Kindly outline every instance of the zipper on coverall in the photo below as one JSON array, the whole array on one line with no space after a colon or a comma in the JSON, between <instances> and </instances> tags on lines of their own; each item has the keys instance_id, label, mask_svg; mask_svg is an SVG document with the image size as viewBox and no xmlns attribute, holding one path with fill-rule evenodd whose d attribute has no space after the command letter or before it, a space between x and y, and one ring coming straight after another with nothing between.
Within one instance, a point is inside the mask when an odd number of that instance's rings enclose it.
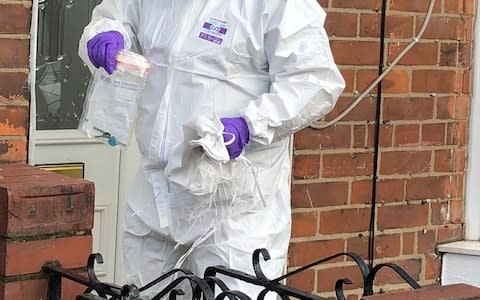
<instances>
[{"instance_id":1,"label":"zipper on coverall","mask_svg":"<svg viewBox=\"0 0 480 300\"><path fill-rule=\"evenodd\" d=\"M178 37L172 45L169 57L169 64L167 68L168 78L168 82L165 94L167 97L163 98L167 101L166 106L167 111L164 122L162 138L160 152L160 158L162 163L166 163L167 160L166 155L166 145L168 126L170 112L171 92L171 83L175 69L175 65L176 61L175 56L179 51L185 42L188 35L192 30L194 25L198 20L198 14L201 12L204 1L197 0L193 0L192 3L187 12L181 20L180 22L185 24L181 29L178 35Z\"/></svg>"}]
</instances>

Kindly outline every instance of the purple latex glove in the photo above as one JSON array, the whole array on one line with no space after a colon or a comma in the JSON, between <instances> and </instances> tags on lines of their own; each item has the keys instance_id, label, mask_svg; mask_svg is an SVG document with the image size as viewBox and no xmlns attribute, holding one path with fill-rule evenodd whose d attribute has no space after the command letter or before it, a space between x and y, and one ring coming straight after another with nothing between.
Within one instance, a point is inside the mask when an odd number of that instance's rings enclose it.
<instances>
[{"instance_id":1,"label":"purple latex glove","mask_svg":"<svg viewBox=\"0 0 480 300\"><path fill-rule=\"evenodd\" d=\"M238 157L242 152L245 146L249 141L249 131L248 126L244 118L240 117L234 117L232 118L221 118L220 120L224 127L223 137L226 147L231 159Z\"/></svg>"},{"instance_id":2,"label":"purple latex glove","mask_svg":"<svg viewBox=\"0 0 480 300\"><path fill-rule=\"evenodd\" d=\"M93 65L97 68L102 67L111 75L115 69L116 71L116 56L117 52L125 48L125 43L123 35L117 31L105 31L107 32L102 32L96 35L91 39L87 43L88 55Z\"/></svg>"}]
</instances>

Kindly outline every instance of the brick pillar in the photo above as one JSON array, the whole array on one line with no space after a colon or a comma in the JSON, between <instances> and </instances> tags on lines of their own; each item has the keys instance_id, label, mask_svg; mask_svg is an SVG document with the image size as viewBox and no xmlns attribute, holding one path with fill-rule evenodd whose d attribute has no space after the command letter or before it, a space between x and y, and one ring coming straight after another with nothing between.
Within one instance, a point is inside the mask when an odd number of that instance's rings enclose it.
<instances>
[{"instance_id":1,"label":"brick pillar","mask_svg":"<svg viewBox=\"0 0 480 300\"><path fill-rule=\"evenodd\" d=\"M0 1L0 113L0 162L27 162L27 142L29 111L29 96L27 90L28 84L29 62L30 33L31 11L31 1Z\"/></svg>"},{"instance_id":2,"label":"brick pillar","mask_svg":"<svg viewBox=\"0 0 480 300\"><path fill-rule=\"evenodd\" d=\"M88 256L92 251L92 241L91 230L93 226L94 206L94 184L84 180L71 178L23 164L0 165L0 300L46 299L47 293L47 278L41 271L42 266L49 261L59 261L63 268L83 272ZM83 288L64 280L63 289L63 299L74 299L74 295L79 293Z\"/></svg>"}]
</instances>

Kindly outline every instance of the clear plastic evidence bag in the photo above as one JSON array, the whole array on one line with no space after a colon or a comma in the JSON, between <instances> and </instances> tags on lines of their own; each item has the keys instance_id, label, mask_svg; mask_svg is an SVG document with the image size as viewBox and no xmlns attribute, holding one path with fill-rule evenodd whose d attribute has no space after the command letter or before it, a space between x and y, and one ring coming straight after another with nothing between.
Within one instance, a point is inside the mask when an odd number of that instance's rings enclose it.
<instances>
[{"instance_id":1,"label":"clear plastic evidence bag","mask_svg":"<svg viewBox=\"0 0 480 300\"><path fill-rule=\"evenodd\" d=\"M102 68L98 68L93 75L90 81L78 130L91 138L97 139L112 146L118 146L124 148L128 146L132 133L138 109L147 78L150 67L149 62L142 56L130 51L121 51L116 55L117 68L111 76Z\"/></svg>"}]
</instances>

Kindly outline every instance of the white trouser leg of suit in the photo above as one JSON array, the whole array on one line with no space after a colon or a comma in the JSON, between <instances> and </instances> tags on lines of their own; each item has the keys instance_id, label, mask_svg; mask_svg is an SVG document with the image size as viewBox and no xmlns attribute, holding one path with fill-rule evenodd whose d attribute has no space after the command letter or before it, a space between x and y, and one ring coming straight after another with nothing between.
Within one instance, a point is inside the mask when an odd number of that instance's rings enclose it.
<instances>
[{"instance_id":1,"label":"white trouser leg of suit","mask_svg":"<svg viewBox=\"0 0 480 300\"><path fill-rule=\"evenodd\" d=\"M221 265L233 269L248 273L253 275L254 271L252 265L252 255L255 249L260 248L265 248L270 252L271 259L264 263L261 261L262 269L267 277L271 279L278 277L284 272L289 236L271 235L264 235L269 228L275 231L290 232L290 224L288 220L278 220L275 222L275 217L266 216L265 214L276 215L274 211L269 212L260 210L259 211L229 219L222 223L212 236L194 250L187 260L186 265L191 269L202 274L207 267L214 265ZM263 288L258 287L239 280L219 276L227 285L229 289L242 291L254 299ZM275 295L271 293L267 295L266 299L273 299ZM244 234L248 232L251 234Z\"/></svg>"},{"instance_id":2,"label":"white trouser leg of suit","mask_svg":"<svg viewBox=\"0 0 480 300\"><path fill-rule=\"evenodd\" d=\"M127 277L127 281L134 284L138 287L142 287L167 271L174 269L175 265L180 258L189 248L179 245L167 237L163 233L158 230L159 226L155 222L155 218L141 218L147 215L156 214L153 192L151 186L146 180L143 175L143 171L140 169L135 178L128 199L128 203L126 215L126 223L123 240L124 256L124 260ZM149 291L152 297L156 291L161 290L165 285L157 286ZM135 199L141 199L144 206L140 208L134 205L139 203ZM147 224L148 220L153 223Z\"/></svg>"},{"instance_id":3,"label":"white trouser leg of suit","mask_svg":"<svg viewBox=\"0 0 480 300\"><path fill-rule=\"evenodd\" d=\"M156 210L152 205L155 199L151 186L140 171L137 175L129 199L126 227L124 238L124 249L126 269L129 282L141 287L158 277L162 274L177 267L188 269L198 276L202 277L206 268L210 266L219 265L249 273L254 274L251 259L254 250L258 248L267 248L271 255L271 259L261 265L267 277L272 278L280 276L284 270L289 239L290 225L290 205L281 201L267 201L273 204L250 212L226 219L215 227L214 232L198 245L191 247L178 244L169 237L165 229L160 229L151 214L157 214ZM220 276L231 290L239 290L246 293L254 299L262 289L246 283ZM153 296L165 286L164 284L150 290L146 295ZM152 220L151 224L146 224L143 220ZM269 294L267 298L274 298L275 294ZM134 206L143 201L142 207ZM289 199L278 195L280 199ZM181 266L175 265L180 262ZM149 217L145 218L148 213Z\"/></svg>"}]
</instances>

